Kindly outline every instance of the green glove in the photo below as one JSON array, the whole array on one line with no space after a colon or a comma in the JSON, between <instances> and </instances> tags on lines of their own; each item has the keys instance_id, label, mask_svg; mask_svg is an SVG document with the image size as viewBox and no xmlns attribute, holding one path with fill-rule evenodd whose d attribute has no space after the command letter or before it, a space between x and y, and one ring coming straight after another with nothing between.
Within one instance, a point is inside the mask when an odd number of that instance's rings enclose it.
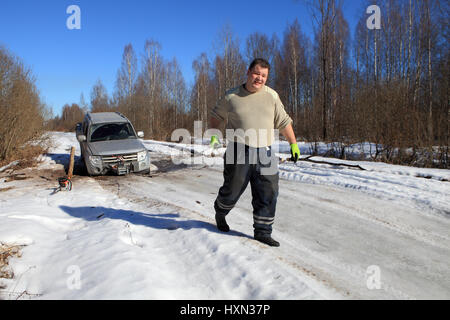
<instances>
[{"instance_id":1,"label":"green glove","mask_svg":"<svg viewBox=\"0 0 450 320\"><path fill-rule=\"evenodd\" d=\"M294 144L290 144L291 150L291 160L294 161L295 164L299 158L300 154L300 151L298 147L297 143L292 143Z\"/></svg>"},{"instance_id":2,"label":"green glove","mask_svg":"<svg viewBox=\"0 0 450 320\"><path fill-rule=\"evenodd\" d=\"M211 136L210 146L212 149L216 148L216 144L217 146L221 144L220 143L216 135L212 135L214 136Z\"/></svg>"}]
</instances>

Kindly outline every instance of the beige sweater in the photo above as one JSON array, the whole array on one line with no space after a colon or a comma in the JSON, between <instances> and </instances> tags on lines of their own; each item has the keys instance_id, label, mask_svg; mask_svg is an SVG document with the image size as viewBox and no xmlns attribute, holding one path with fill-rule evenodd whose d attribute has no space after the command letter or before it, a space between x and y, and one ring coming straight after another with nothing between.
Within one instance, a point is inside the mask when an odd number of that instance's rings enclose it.
<instances>
[{"instance_id":1,"label":"beige sweater","mask_svg":"<svg viewBox=\"0 0 450 320\"><path fill-rule=\"evenodd\" d=\"M274 129L282 130L293 121L286 112L277 92L266 86L254 94L248 91L242 85L228 91L225 95L212 110L211 115L215 118L223 121L227 121L226 132L227 141L244 143L249 146L254 147L264 147L272 145L274 141ZM229 133L234 131L234 135Z\"/></svg>"}]
</instances>

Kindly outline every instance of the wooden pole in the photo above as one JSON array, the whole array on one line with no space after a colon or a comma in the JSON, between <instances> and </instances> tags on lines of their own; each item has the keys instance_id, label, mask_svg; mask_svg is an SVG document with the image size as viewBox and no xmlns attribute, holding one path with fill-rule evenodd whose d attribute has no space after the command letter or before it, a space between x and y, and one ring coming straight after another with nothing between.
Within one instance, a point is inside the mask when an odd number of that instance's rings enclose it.
<instances>
[{"instance_id":1,"label":"wooden pole","mask_svg":"<svg viewBox=\"0 0 450 320\"><path fill-rule=\"evenodd\" d=\"M75 147L72 147L71 150L70 156L70 160L68 172L68 178L71 179L72 179L74 166L74 161Z\"/></svg>"}]
</instances>

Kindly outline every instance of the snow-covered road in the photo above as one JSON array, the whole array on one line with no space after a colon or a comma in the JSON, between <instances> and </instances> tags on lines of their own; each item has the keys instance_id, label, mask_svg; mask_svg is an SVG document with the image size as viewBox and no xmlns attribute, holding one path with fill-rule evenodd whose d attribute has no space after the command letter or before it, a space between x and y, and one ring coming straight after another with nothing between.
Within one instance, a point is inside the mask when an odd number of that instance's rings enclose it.
<instances>
[{"instance_id":1,"label":"snow-covered road","mask_svg":"<svg viewBox=\"0 0 450 320\"><path fill-rule=\"evenodd\" d=\"M185 220L197 222L199 228L203 228L214 234L202 240L212 246L231 245L237 250L243 243L253 248L246 248L238 255L247 256L249 251L262 250L261 254L273 264L275 270L283 269L298 275L303 282L308 283L323 297L331 297L331 292L350 298L384 298L389 299L449 297L450 287L448 267L450 263L449 238L449 218L433 215L424 215L421 211L391 203L357 191L327 186L301 184L291 181L281 180L276 222L273 236L283 244L279 249L267 248L251 240L253 220L250 189L246 190L237 206L227 218L234 234L215 234L212 205L218 188L222 182L221 171L212 168L186 169L169 172L150 179L134 176L124 182L104 180L100 184L108 190L132 201L145 203L145 197L175 207ZM380 289L368 290L368 280L375 265L380 272ZM268 261L252 267L256 275ZM315 287L316 283L333 292L322 291ZM280 292L274 297L295 298ZM283 286L288 293L290 286ZM196 251L194 242L191 250ZM220 270L220 264L214 268Z\"/></svg>"},{"instance_id":2,"label":"snow-covered road","mask_svg":"<svg viewBox=\"0 0 450 320\"><path fill-rule=\"evenodd\" d=\"M14 271L15 279L0 279L4 287L2 297L12 299L25 292L20 298L68 299L450 299L450 190L448 170L421 169L358 161L367 171L304 162L280 164L280 191L273 237L281 242L281 248L271 248L253 240L251 194L249 187L227 218L232 230L229 234L218 232L214 222L213 203L222 181L222 170L220 156L214 165L190 165L187 158L184 165L171 165L169 154L173 144L145 141L159 169L167 168L148 177L138 175L97 177L75 176L73 191L51 194L55 185L55 170L68 159L67 150L77 142L72 134L53 133L56 144L52 155L45 159L39 170L23 171L29 179L9 181L5 172L0 179L0 241L24 245L21 258L11 259L10 266Z\"/></svg>"}]
</instances>

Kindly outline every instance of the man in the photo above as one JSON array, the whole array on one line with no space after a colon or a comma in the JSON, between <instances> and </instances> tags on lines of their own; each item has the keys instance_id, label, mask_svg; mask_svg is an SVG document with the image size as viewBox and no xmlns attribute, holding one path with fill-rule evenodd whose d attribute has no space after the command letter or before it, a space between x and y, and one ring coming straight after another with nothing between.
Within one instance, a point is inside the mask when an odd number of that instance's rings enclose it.
<instances>
[{"instance_id":1,"label":"man","mask_svg":"<svg viewBox=\"0 0 450 320\"><path fill-rule=\"evenodd\" d=\"M227 92L211 112L210 127L217 129L223 121L227 121L227 129L234 129L234 134L230 137L227 130L227 138L229 142L224 159L224 183L220 189L214 205L216 213L215 217L218 229L225 232L230 231L225 217L234 206L250 182L251 186L254 223L254 238L270 246L280 246L279 242L274 240L271 236L275 215L276 204L278 193L278 170L262 172L269 167L266 160L268 156L273 162L274 158L271 146L274 141L274 129L278 129L286 138L290 144L293 160L297 161L300 154L292 126L292 120L285 111L282 103L277 93L265 85L269 74L270 66L266 60L257 58L248 67L246 83ZM216 136L211 136L211 147L219 143Z\"/></svg>"}]
</instances>

